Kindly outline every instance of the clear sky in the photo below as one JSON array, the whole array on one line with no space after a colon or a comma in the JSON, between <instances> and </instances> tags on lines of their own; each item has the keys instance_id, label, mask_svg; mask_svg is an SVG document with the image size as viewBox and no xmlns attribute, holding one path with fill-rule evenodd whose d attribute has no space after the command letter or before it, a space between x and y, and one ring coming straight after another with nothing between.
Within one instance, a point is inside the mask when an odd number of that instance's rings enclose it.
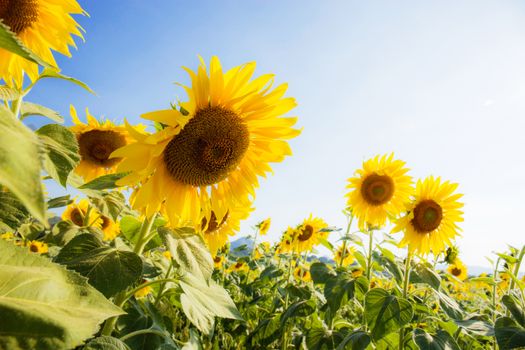
<instances>
[{"instance_id":1,"label":"clear sky","mask_svg":"<svg viewBox=\"0 0 525 350\"><path fill-rule=\"evenodd\" d=\"M92 113L120 121L125 118L137 124L141 113L169 107L169 102L186 96L173 82L189 83L182 66L196 67L198 53L208 61L211 55L218 55L226 69L254 59L258 64L256 74L275 72L278 82L289 82L288 96L296 97L299 105L291 114L299 116L299 126L304 128L302 135L290 142L295 155L274 166L275 174L261 183L255 204L257 210L243 226L243 233L248 233L252 225L267 217L273 218L269 238L275 240L288 225L295 225L311 213L325 219L329 224L342 227L346 224L343 214L346 179L369 157L389 152L406 161L414 178L433 174L460 183L459 190L465 194L463 237L458 240L465 261L471 265L487 265L485 259L492 251L505 249L507 243L517 246L525 243L525 234L521 220L525 207L525 9L523 1L356 1L231 1L115 0L95 1L79 0L91 17L78 19L86 31L84 44L80 40L72 59L58 58L64 73L86 81L99 95L94 97L65 82L47 81L35 88L28 100L45 104L67 115L70 102L80 109L89 107ZM28 122L40 123L36 117Z\"/></svg>"}]
</instances>

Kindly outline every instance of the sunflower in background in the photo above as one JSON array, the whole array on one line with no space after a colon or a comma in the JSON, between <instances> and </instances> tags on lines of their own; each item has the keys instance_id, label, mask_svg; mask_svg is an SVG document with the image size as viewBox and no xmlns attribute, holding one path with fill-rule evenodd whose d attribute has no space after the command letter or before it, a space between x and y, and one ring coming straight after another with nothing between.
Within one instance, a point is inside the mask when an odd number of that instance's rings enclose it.
<instances>
[{"instance_id":1,"label":"sunflower in background","mask_svg":"<svg viewBox=\"0 0 525 350\"><path fill-rule=\"evenodd\" d=\"M120 226L118 222L116 222L109 217L106 216L101 214L100 217L101 222L100 223L100 227L104 234L103 239L106 241L111 241L117 237L120 232Z\"/></svg>"},{"instance_id":2,"label":"sunflower in background","mask_svg":"<svg viewBox=\"0 0 525 350\"><path fill-rule=\"evenodd\" d=\"M279 243L277 243L275 253L276 256L280 256L278 255L283 254L289 253L293 251L293 244L296 234L297 236L297 231L293 228L292 227L288 227L286 231L283 234Z\"/></svg>"},{"instance_id":3,"label":"sunflower in background","mask_svg":"<svg viewBox=\"0 0 525 350\"><path fill-rule=\"evenodd\" d=\"M268 219L264 220L255 226L259 229L259 230L258 234L262 236L266 235L268 233L271 223L271 218L266 218Z\"/></svg>"},{"instance_id":4,"label":"sunflower in background","mask_svg":"<svg viewBox=\"0 0 525 350\"><path fill-rule=\"evenodd\" d=\"M82 38L81 28L70 14L86 14L76 0L1 0L0 5L0 18L24 45L49 64L57 66L51 49L69 57L70 57L69 45L75 47L72 34ZM0 79L4 80L6 84L22 88L24 72L33 82L38 76L38 65L11 52L0 48Z\"/></svg>"},{"instance_id":5,"label":"sunflower in background","mask_svg":"<svg viewBox=\"0 0 525 350\"><path fill-rule=\"evenodd\" d=\"M418 180L416 187L416 193L414 199L405 207L408 214L398 219L392 232L404 231L404 236L400 243L401 246L408 246L409 251L425 255L431 252L435 255L439 254L445 250L448 246L452 246L452 241L459 233L460 229L457 224L463 221L462 212L460 210L464 205L458 201L462 196L462 194L455 194L458 185L430 176L423 180Z\"/></svg>"},{"instance_id":6,"label":"sunflower in background","mask_svg":"<svg viewBox=\"0 0 525 350\"><path fill-rule=\"evenodd\" d=\"M412 178L406 174L410 170L405 167L405 162L398 160L394 160L394 156L392 152L390 155L377 156L364 162L362 169L357 170L354 177L348 179L347 189L351 190L347 194L347 204L351 209L352 213L358 220L359 229L363 231L370 227L379 228L385 225L388 217L396 216L403 211L413 192L412 185Z\"/></svg>"},{"instance_id":7,"label":"sunflower in background","mask_svg":"<svg viewBox=\"0 0 525 350\"><path fill-rule=\"evenodd\" d=\"M31 242L27 242L26 245L31 252L40 254L47 253L48 251L48 245L45 243L37 241L29 241Z\"/></svg>"},{"instance_id":8,"label":"sunflower in background","mask_svg":"<svg viewBox=\"0 0 525 350\"><path fill-rule=\"evenodd\" d=\"M300 252L311 251L313 247L319 244L321 239L326 239L329 233L328 231L323 231L321 230L328 227L326 222L320 218L314 217L310 213L310 216L306 219L297 227L295 236L292 243L294 247L293 250L300 253Z\"/></svg>"},{"instance_id":9,"label":"sunflower in background","mask_svg":"<svg viewBox=\"0 0 525 350\"><path fill-rule=\"evenodd\" d=\"M248 265L244 260L238 259L235 263L231 264L227 270L227 272L232 273L232 272L245 273L249 272L250 269Z\"/></svg>"},{"instance_id":10,"label":"sunflower in background","mask_svg":"<svg viewBox=\"0 0 525 350\"><path fill-rule=\"evenodd\" d=\"M279 162L292 153L287 140L297 136L300 131L291 127L297 122L295 117L281 117L297 105L294 99L283 97L287 89L286 83L272 89L273 75L268 74L252 79L256 63L248 63L223 72L219 59L213 56L209 69L202 59L196 72L185 67L191 78L192 86L183 86L188 95L189 101L180 104L180 110L173 109L156 111L141 116L161 124L163 129L154 134L138 133L133 134L135 142L114 152L112 156L124 158L117 170L131 173L116 183L120 185L136 186L132 206L149 217L160 210L162 203L170 223L183 221L190 224L198 222L204 217L210 222L212 210L217 218L223 218L229 210L248 196L254 197L259 178L271 171L270 163Z\"/></svg>"},{"instance_id":11,"label":"sunflower in background","mask_svg":"<svg viewBox=\"0 0 525 350\"><path fill-rule=\"evenodd\" d=\"M355 256L356 248L348 245L345 247L342 245L337 248L337 249L334 255L334 260L337 265L346 266L352 265L355 260ZM344 258L343 255L343 246L344 248Z\"/></svg>"},{"instance_id":12,"label":"sunflower in background","mask_svg":"<svg viewBox=\"0 0 525 350\"><path fill-rule=\"evenodd\" d=\"M222 255L218 255L213 257L214 267L214 268L218 270L222 269L225 259Z\"/></svg>"},{"instance_id":13,"label":"sunflower in background","mask_svg":"<svg viewBox=\"0 0 525 350\"><path fill-rule=\"evenodd\" d=\"M300 265L296 267L295 268L293 274L295 278L296 279L305 282L310 282L311 280L311 276L310 274L309 267L304 265Z\"/></svg>"},{"instance_id":14,"label":"sunflower in background","mask_svg":"<svg viewBox=\"0 0 525 350\"><path fill-rule=\"evenodd\" d=\"M462 261L458 258L456 258L454 262L448 266L447 271L450 274L461 281L463 281L468 277L467 268Z\"/></svg>"},{"instance_id":15,"label":"sunflower in background","mask_svg":"<svg viewBox=\"0 0 525 350\"><path fill-rule=\"evenodd\" d=\"M126 127L122 126L117 126L108 120L100 122L90 114L86 107L86 112L87 124L80 121L75 108L70 105L70 112L74 125L70 127L70 130L75 133L79 146L79 152L82 159L74 171L83 178L86 183L100 176L115 173L121 158L110 158L111 153L117 149L130 143L130 138ZM144 130L143 126L139 125L137 128Z\"/></svg>"},{"instance_id":16,"label":"sunflower in background","mask_svg":"<svg viewBox=\"0 0 525 350\"><path fill-rule=\"evenodd\" d=\"M84 226L93 226L100 227L102 220L99 214L98 215L94 209L89 209L89 203L87 199L82 199L77 203L73 203L67 206L61 216L62 220L66 221L70 221L76 225L81 227Z\"/></svg>"}]
</instances>

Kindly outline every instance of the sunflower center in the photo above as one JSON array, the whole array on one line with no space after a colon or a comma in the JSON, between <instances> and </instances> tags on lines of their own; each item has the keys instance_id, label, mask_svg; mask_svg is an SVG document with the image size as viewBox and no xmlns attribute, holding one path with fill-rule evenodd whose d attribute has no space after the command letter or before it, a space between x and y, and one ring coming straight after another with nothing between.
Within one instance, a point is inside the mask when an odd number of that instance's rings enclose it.
<instances>
[{"instance_id":1,"label":"sunflower center","mask_svg":"<svg viewBox=\"0 0 525 350\"><path fill-rule=\"evenodd\" d=\"M126 141L124 136L117 132L109 130L93 130L81 134L77 136L81 156L83 160L86 160L96 165L104 167L111 167L120 162L121 158L109 158L112 152L121 147L126 146Z\"/></svg>"},{"instance_id":2,"label":"sunflower center","mask_svg":"<svg viewBox=\"0 0 525 350\"><path fill-rule=\"evenodd\" d=\"M214 262L216 263L220 263L221 261L221 257L217 256L214 258Z\"/></svg>"},{"instance_id":3,"label":"sunflower center","mask_svg":"<svg viewBox=\"0 0 525 350\"><path fill-rule=\"evenodd\" d=\"M0 18L4 24L11 28L9 29L16 34L20 34L25 29L31 27L34 22L38 19L38 0L0 0Z\"/></svg>"},{"instance_id":4,"label":"sunflower center","mask_svg":"<svg viewBox=\"0 0 525 350\"><path fill-rule=\"evenodd\" d=\"M102 222L101 229L103 230L107 228L107 226L108 228L111 222L111 219L106 216L101 216Z\"/></svg>"},{"instance_id":5,"label":"sunflower center","mask_svg":"<svg viewBox=\"0 0 525 350\"><path fill-rule=\"evenodd\" d=\"M76 208L71 211L70 218L73 223L78 226L83 226L84 224L84 220L83 215L79 209L77 208Z\"/></svg>"},{"instance_id":6,"label":"sunflower center","mask_svg":"<svg viewBox=\"0 0 525 350\"><path fill-rule=\"evenodd\" d=\"M38 246L35 244L31 244L29 250L32 252L38 252L39 250Z\"/></svg>"},{"instance_id":7,"label":"sunflower center","mask_svg":"<svg viewBox=\"0 0 525 350\"><path fill-rule=\"evenodd\" d=\"M442 210L441 206L432 200L424 200L417 205L414 210L414 217L411 222L416 232L421 233L428 233L438 228L442 220Z\"/></svg>"},{"instance_id":8,"label":"sunflower center","mask_svg":"<svg viewBox=\"0 0 525 350\"><path fill-rule=\"evenodd\" d=\"M361 189L361 193L365 201L369 204L374 206L378 206L387 203L392 197L394 193L394 183L391 177L384 175L380 175L373 173L365 178L362 184Z\"/></svg>"},{"instance_id":9,"label":"sunflower center","mask_svg":"<svg viewBox=\"0 0 525 350\"><path fill-rule=\"evenodd\" d=\"M456 267L454 267L451 271L452 275L458 277L456 276L460 276L462 271L462 270Z\"/></svg>"},{"instance_id":10,"label":"sunflower center","mask_svg":"<svg viewBox=\"0 0 525 350\"><path fill-rule=\"evenodd\" d=\"M237 268L237 269L243 266L244 263L242 262L238 262L235 264L235 268Z\"/></svg>"},{"instance_id":11,"label":"sunflower center","mask_svg":"<svg viewBox=\"0 0 525 350\"><path fill-rule=\"evenodd\" d=\"M217 230L218 229L225 223L228 218L229 214L229 212L227 212L220 222L217 219L216 215L214 211L212 211L210 216L210 220L207 226L206 227L207 221L206 217L203 218L201 222L201 230L207 229L203 232L206 234L210 234Z\"/></svg>"},{"instance_id":12,"label":"sunflower center","mask_svg":"<svg viewBox=\"0 0 525 350\"><path fill-rule=\"evenodd\" d=\"M174 137L168 144L164 152L164 161L168 171L174 179L188 185L197 186L205 186L214 184L223 180L233 171L237 168L249 146L249 132L247 127L235 112L220 107L208 107L198 111L179 134Z\"/></svg>"},{"instance_id":13,"label":"sunflower center","mask_svg":"<svg viewBox=\"0 0 525 350\"><path fill-rule=\"evenodd\" d=\"M298 240L302 241L306 241L312 237L314 230L312 226L310 225L305 225L305 227L301 229L300 233L298 237Z\"/></svg>"}]
</instances>

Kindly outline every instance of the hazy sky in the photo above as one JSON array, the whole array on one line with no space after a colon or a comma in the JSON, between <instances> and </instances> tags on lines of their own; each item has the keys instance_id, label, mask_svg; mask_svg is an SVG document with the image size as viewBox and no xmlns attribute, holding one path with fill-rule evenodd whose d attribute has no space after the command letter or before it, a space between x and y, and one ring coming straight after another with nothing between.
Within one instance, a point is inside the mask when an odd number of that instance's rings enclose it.
<instances>
[{"instance_id":1,"label":"hazy sky","mask_svg":"<svg viewBox=\"0 0 525 350\"><path fill-rule=\"evenodd\" d=\"M255 204L257 210L243 226L245 234L257 222L269 216L273 219L269 237L275 240L288 225L295 225L311 213L325 219L330 225L345 226L343 213L346 180L368 157L392 151L410 167L415 178L433 174L460 183L459 190L465 194L465 217L463 237L457 241L467 264L487 265L484 257L511 244L518 246L525 243L525 235L521 221L525 206L525 7L522 1L219 1L138 1L80 1L91 17L78 19L86 31L84 44L80 41L72 59L59 58L63 72L86 81L99 95L94 97L64 82L48 81L35 88L28 100L45 104L67 115L70 102L80 109L89 107L92 113L120 121L125 117L136 124L141 113L169 107L169 102L186 96L173 82L189 83L182 66L196 67L198 53L208 61L211 55L218 55L226 69L254 59L258 64L256 74L275 73L278 82L289 82L288 96L296 97L299 105L291 114L299 116L298 125L304 128L302 135L290 142L295 155L274 166L275 174L261 183ZM37 117L28 122L37 123Z\"/></svg>"}]
</instances>

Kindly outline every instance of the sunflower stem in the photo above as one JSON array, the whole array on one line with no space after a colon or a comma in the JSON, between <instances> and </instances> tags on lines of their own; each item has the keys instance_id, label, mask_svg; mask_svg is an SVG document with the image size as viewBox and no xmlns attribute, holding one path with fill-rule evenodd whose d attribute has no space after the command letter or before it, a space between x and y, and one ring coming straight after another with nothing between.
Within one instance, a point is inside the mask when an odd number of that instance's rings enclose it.
<instances>
[{"instance_id":1,"label":"sunflower stem","mask_svg":"<svg viewBox=\"0 0 525 350\"><path fill-rule=\"evenodd\" d=\"M142 253L146 245L152 237L153 236L149 235L154 223L156 215L156 213L149 219L146 217L141 227L137 241L134 248L134 252L139 255Z\"/></svg>"},{"instance_id":2,"label":"sunflower stem","mask_svg":"<svg viewBox=\"0 0 525 350\"><path fill-rule=\"evenodd\" d=\"M404 278L403 283L403 298L406 299L408 294L409 277L410 275L411 261L412 255L409 250L405 262ZM404 342L403 344L405 334L403 326L399 331L399 350L403 350L404 348Z\"/></svg>"},{"instance_id":3,"label":"sunflower stem","mask_svg":"<svg viewBox=\"0 0 525 350\"><path fill-rule=\"evenodd\" d=\"M367 261L366 272L366 276L369 282L370 282L372 270L372 266L373 240L373 229L369 228L369 245Z\"/></svg>"},{"instance_id":4,"label":"sunflower stem","mask_svg":"<svg viewBox=\"0 0 525 350\"><path fill-rule=\"evenodd\" d=\"M19 117L20 112L23 98L21 95L20 97L14 100L13 101L11 108L12 111L15 117L18 119Z\"/></svg>"},{"instance_id":5,"label":"sunflower stem","mask_svg":"<svg viewBox=\"0 0 525 350\"><path fill-rule=\"evenodd\" d=\"M353 215L350 214L350 218L349 218L345 235L343 242L341 257L340 259L339 266L343 266L343 262L346 254L347 241L347 237L350 231L353 219Z\"/></svg>"},{"instance_id":6,"label":"sunflower stem","mask_svg":"<svg viewBox=\"0 0 525 350\"><path fill-rule=\"evenodd\" d=\"M260 228L257 228L255 232L253 243L251 254L250 256L251 260L253 260L254 254L256 247L256 242Z\"/></svg>"},{"instance_id":7,"label":"sunflower stem","mask_svg":"<svg viewBox=\"0 0 525 350\"><path fill-rule=\"evenodd\" d=\"M494 269L493 277L494 281L494 284L492 288L492 317L493 325L495 324L496 318L496 311L497 287L496 280L498 272L499 263L501 258L498 257ZM497 350L497 341L495 337L494 336L493 350Z\"/></svg>"},{"instance_id":8,"label":"sunflower stem","mask_svg":"<svg viewBox=\"0 0 525 350\"><path fill-rule=\"evenodd\" d=\"M288 346L288 327L286 324L283 333L282 347L281 348L282 350L286 350ZM292 253L292 258L291 258L289 263L286 281L286 286L289 283L291 274L292 266L292 261L295 257L295 254ZM283 313L287 310L289 302L289 292L285 289L286 293L284 306Z\"/></svg>"}]
</instances>

